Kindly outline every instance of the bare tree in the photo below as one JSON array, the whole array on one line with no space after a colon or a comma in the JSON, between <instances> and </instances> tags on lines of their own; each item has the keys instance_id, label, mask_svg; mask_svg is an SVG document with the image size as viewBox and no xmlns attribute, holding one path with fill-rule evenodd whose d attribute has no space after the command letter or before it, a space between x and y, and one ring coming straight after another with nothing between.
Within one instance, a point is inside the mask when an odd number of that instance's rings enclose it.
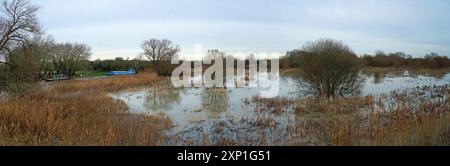
<instances>
[{"instance_id":1,"label":"bare tree","mask_svg":"<svg viewBox=\"0 0 450 166\"><path fill-rule=\"evenodd\" d=\"M38 50L36 54L34 54L40 58L40 66L39 77L42 78L49 74L55 70L55 68L52 63L52 58L51 54L56 43L53 37L49 36L45 37L39 37L35 39L34 43L36 43Z\"/></svg>"},{"instance_id":2,"label":"bare tree","mask_svg":"<svg viewBox=\"0 0 450 166\"><path fill-rule=\"evenodd\" d=\"M82 62L89 59L91 54L91 48L88 46L84 44L80 44L76 43L74 44L70 43L67 43L63 44L57 44L53 47L51 55L52 61L55 68L59 73L67 74L70 78L74 76L76 71L81 69L83 66L82 67Z\"/></svg>"},{"instance_id":3,"label":"bare tree","mask_svg":"<svg viewBox=\"0 0 450 166\"><path fill-rule=\"evenodd\" d=\"M179 51L179 50L178 46L173 45L171 40L164 39L160 40L156 39L145 40L144 42L141 46L144 51L144 56L152 62L154 68L157 72L161 70L161 63L165 61L170 61L172 57L174 57Z\"/></svg>"},{"instance_id":4,"label":"bare tree","mask_svg":"<svg viewBox=\"0 0 450 166\"><path fill-rule=\"evenodd\" d=\"M7 63L8 56L14 49L26 44L30 43L30 37L36 34L40 34L40 28L36 14L39 8L26 0L2 0L2 7L0 15L0 63Z\"/></svg>"},{"instance_id":5,"label":"bare tree","mask_svg":"<svg viewBox=\"0 0 450 166\"><path fill-rule=\"evenodd\" d=\"M49 60L49 53L53 44L53 39L50 37L45 37L37 36L31 39L30 39L29 43L20 47L16 48L9 53L8 60L6 63L8 65L3 65L0 71L0 79L2 80L0 83L0 88L13 93L20 93L29 88L36 80L40 79L44 75L46 70L52 66Z\"/></svg>"},{"instance_id":6,"label":"bare tree","mask_svg":"<svg viewBox=\"0 0 450 166\"><path fill-rule=\"evenodd\" d=\"M362 79L359 75L359 72L361 65L357 56L348 46L339 41L335 41L330 39L322 39L315 42L311 42L304 46L302 54L300 55L298 59L300 66L301 78L305 88L314 94L319 97L326 97L331 98L337 96L343 96L357 92L361 86Z\"/></svg>"}]
</instances>

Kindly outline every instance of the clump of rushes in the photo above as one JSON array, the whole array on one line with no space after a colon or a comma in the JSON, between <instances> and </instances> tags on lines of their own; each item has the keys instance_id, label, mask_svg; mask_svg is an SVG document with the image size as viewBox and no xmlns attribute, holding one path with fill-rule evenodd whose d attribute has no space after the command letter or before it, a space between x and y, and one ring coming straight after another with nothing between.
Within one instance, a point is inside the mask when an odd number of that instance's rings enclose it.
<instances>
[{"instance_id":1,"label":"clump of rushes","mask_svg":"<svg viewBox=\"0 0 450 166\"><path fill-rule=\"evenodd\" d=\"M295 100L287 98L261 98L257 96L253 96L255 97L252 97L252 101L255 105L254 109L255 109L256 112L266 112L278 114L286 113L289 107L295 103ZM248 99L247 102L249 102Z\"/></svg>"}]
</instances>

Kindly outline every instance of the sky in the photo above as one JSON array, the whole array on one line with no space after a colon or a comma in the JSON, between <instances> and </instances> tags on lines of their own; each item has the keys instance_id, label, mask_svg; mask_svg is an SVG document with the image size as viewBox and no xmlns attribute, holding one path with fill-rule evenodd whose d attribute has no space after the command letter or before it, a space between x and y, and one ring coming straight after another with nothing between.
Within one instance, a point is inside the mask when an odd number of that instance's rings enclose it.
<instances>
[{"instance_id":1,"label":"sky","mask_svg":"<svg viewBox=\"0 0 450 166\"><path fill-rule=\"evenodd\" d=\"M140 45L145 40L152 38L165 38L180 46L181 50L188 52L194 50L194 45L202 45L204 49L217 49L227 52L266 52L283 54L290 50L301 48L306 42L326 38L339 40L350 46L357 54L373 53L378 50L389 52L402 51L417 57L433 52L445 55L450 55L450 1L446 0L269 0L75 0L34 0L33 2L40 6L39 19L46 32L60 42L75 42L88 44L92 49L92 59L112 59L116 57L134 58L142 52Z\"/></svg>"}]
</instances>

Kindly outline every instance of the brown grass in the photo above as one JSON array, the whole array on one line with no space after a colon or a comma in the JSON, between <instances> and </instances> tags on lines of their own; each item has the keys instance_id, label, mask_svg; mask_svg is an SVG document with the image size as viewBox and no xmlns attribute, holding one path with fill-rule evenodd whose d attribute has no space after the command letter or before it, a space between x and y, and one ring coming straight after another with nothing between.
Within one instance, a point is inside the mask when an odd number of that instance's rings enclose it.
<instances>
[{"instance_id":1,"label":"brown grass","mask_svg":"<svg viewBox=\"0 0 450 166\"><path fill-rule=\"evenodd\" d=\"M125 104L119 101L113 99L107 95L108 92L115 91L131 87L149 85L160 78L153 74L142 74L135 76L127 76L85 81L74 81L60 82L50 86L49 90L44 90L23 96L16 96L0 101L0 145L111 145L159 145L165 142L164 131L170 128L170 122L167 118L142 115L134 115L126 113L127 108Z\"/></svg>"},{"instance_id":2,"label":"brown grass","mask_svg":"<svg viewBox=\"0 0 450 166\"><path fill-rule=\"evenodd\" d=\"M289 144L294 145L338 145L336 146L349 145L353 146L358 145L370 146L373 145L380 146L378 145L399 146L404 145L408 146L415 145L450 145L450 99L436 101L422 100L415 106L411 105L410 98L401 98L396 101L398 106L387 109L377 105L386 103L386 101L373 102L373 97L369 96L368 97L353 99L341 99L331 102L323 104L317 103L310 103L298 113L299 118L297 123L288 127L290 133L296 135L296 137L287 137ZM391 96L405 96L405 94L400 93L396 93Z\"/></svg>"},{"instance_id":3,"label":"brown grass","mask_svg":"<svg viewBox=\"0 0 450 166\"><path fill-rule=\"evenodd\" d=\"M105 79L88 80L86 81L76 80L65 82L59 82L49 88L51 92L61 93L72 92L86 92L101 91L105 91L109 92L121 90L132 87L137 87L142 86L153 85L160 78L154 73L143 73L138 75L130 76L118 76Z\"/></svg>"}]
</instances>

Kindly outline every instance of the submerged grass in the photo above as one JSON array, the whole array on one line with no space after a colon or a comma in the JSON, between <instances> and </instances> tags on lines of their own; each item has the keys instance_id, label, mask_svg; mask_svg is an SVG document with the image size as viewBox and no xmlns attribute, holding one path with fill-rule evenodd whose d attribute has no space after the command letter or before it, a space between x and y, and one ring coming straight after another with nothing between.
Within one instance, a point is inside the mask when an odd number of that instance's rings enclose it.
<instances>
[{"instance_id":1,"label":"submerged grass","mask_svg":"<svg viewBox=\"0 0 450 166\"><path fill-rule=\"evenodd\" d=\"M235 122L227 122L220 126L219 132L201 132L199 136L189 140L190 145L216 145L229 146L242 145L259 146L286 145L355 146L401 146L450 145L450 100L448 96L450 89L445 86L428 89L415 89L410 91L394 92L386 96L377 97L371 96L337 99L329 101L319 101L315 99L305 99L293 100L284 98L262 99L255 97L250 102L248 99L243 101L245 105L253 105L258 117L243 118ZM429 97L424 91L434 93Z\"/></svg>"},{"instance_id":2,"label":"submerged grass","mask_svg":"<svg viewBox=\"0 0 450 166\"><path fill-rule=\"evenodd\" d=\"M399 92L391 93L391 96L386 98L375 98L371 96L351 99L342 99L331 102L318 104L318 103L307 104L307 108L303 108L310 111L303 111L297 114L299 122L288 127L291 133L300 133L293 137L289 140L290 144L297 145L313 144L316 145L389 145L399 146L404 145L450 145L450 98L438 100L429 99L422 96L411 96L417 92ZM442 95L447 95L449 91L447 88L441 87L445 89ZM388 104L391 99L395 99L394 103ZM320 111L317 112L318 107Z\"/></svg>"},{"instance_id":3,"label":"submerged grass","mask_svg":"<svg viewBox=\"0 0 450 166\"><path fill-rule=\"evenodd\" d=\"M450 117L448 113L442 114L434 114L426 113L426 110L422 109L418 112L409 112L408 108L400 108L386 112L369 112L365 114L350 114L346 115L338 114L334 114L322 115L317 118L313 118L306 116L298 121L302 122L289 126L289 132L294 133L298 133L296 136L289 139L290 145L335 145L339 146L348 145L362 145L367 146L392 145L396 146L407 145L449 145L449 131Z\"/></svg>"}]
</instances>

